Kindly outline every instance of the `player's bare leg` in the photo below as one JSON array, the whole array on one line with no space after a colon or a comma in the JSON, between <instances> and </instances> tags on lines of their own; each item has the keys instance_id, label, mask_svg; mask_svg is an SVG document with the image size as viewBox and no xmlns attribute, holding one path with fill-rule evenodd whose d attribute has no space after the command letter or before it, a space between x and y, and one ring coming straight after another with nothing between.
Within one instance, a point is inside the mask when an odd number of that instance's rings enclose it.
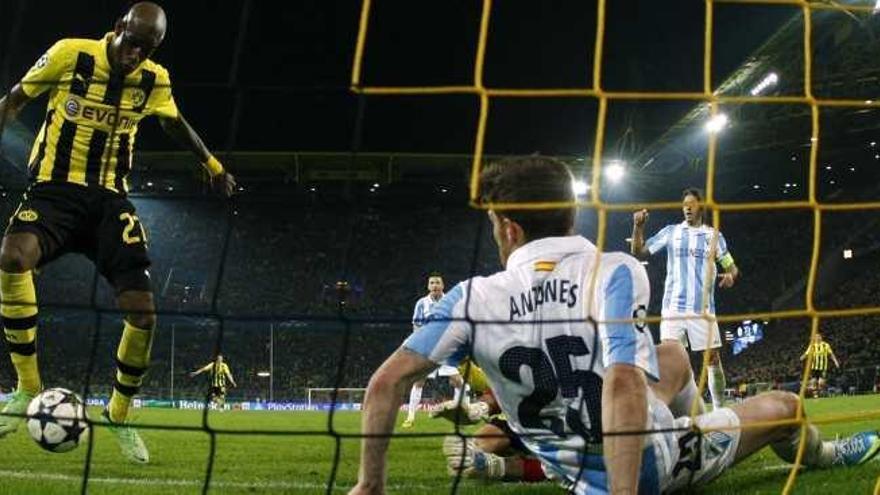
<instances>
[{"instance_id":1,"label":"player's bare leg","mask_svg":"<svg viewBox=\"0 0 880 495\"><path fill-rule=\"evenodd\" d=\"M138 392L148 365L155 324L155 311L152 292L129 290L119 293L117 300L119 308L126 312L124 331L117 352L117 367L116 381L109 405L102 415L111 424L110 429L116 436L123 454L132 462L144 464L149 462L149 453L138 432L126 422L131 401L134 395Z\"/></svg>"},{"instance_id":2,"label":"player's bare leg","mask_svg":"<svg viewBox=\"0 0 880 495\"><path fill-rule=\"evenodd\" d=\"M662 371L659 382L649 384L651 389L658 398L668 405L674 417L696 414L702 414L706 411L702 399L698 393L688 355L684 347L677 341L665 340L656 347L659 367Z\"/></svg>"},{"instance_id":3,"label":"player's bare leg","mask_svg":"<svg viewBox=\"0 0 880 495\"><path fill-rule=\"evenodd\" d=\"M0 298L4 302L0 306L7 345L18 379L17 387L3 408L2 414L24 415L30 401L42 388L37 361L35 342L37 309L35 288L33 283L32 270L37 264L42 255L37 236L31 233L15 233L4 236L0 250ZM16 431L24 417L0 415L0 437Z\"/></svg>"},{"instance_id":4,"label":"player's bare leg","mask_svg":"<svg viewBox=\"0 0 880 495\"><path fill-rule=\"evenodd\" d=\"M796 418L799 401L798 396L788 392L774 391L761 394L731 407L738 417L742 427L740 440L735 458L735 462L745 458L768 445L783 460L790 463L794 462L801 439L800 424L775 425L748 427L749 424L754 424L792 419ZM862 464L876 456L880 450L880 437L876 431L862 432L843 439L831 441L823 441L818 430L814 425L807 423L804 439L806 443L802 462L806 467L824 468Z\"/></svg>"}]
</instances>

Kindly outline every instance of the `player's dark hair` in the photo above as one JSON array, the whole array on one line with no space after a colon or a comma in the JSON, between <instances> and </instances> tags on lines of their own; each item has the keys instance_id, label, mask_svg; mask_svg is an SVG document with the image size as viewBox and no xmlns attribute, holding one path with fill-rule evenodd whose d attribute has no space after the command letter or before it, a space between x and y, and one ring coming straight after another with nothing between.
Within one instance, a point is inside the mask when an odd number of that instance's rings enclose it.
<instances>
[{"instance_id":1,"label":"player's dark hair","mask_svg":"<svg viewBox=\"0 0 880 495\"><path fill-rule=\"evenodd\" d=\"M683 190L681 198L683 200L689 195L693 196L699 201L703 201L703 195L701 190L697 188L693 187L688 187Z\"/></svg>"},{"instance_id":2,"label":"player's dark hair","mask_svg":"<svg viewBox=\"0 0 880 495\"><path fill-rule=\"evenodd\" d=\"M443 277L442 273L438 271L433 271L428 274L428 278L430 279L431 278L437 277L442 279Z\"/></svg>"},{"instance_id":3,"label":"player's dark hair","mask_svg":"<svg viewBox=\"0 0 880 495\"><path fill-rule=\"evenodd\" d=\"M537 155L525 157L512 157L486 165L482 171L480 179L481 200L485 203L527 203L550 202L574 202L573 177L567 166L559 160ZM576 211L574 206L560 208L527 210L515 209L498 210L498 214L508 218L521 226L528 241L545 237L570 235L573 227Z\"/></svg>"},{"instance_id":4,"label":"player's dark hair","mask_svg":"<svg viewBox=\"0 0 880 495\"><path fill-rule=\"evenodd\" d=\"M688 187L683 190L681 199L684 200L688 195L695 197L699 202L703 202L704 200L703 194L701 190L695 187ZM704 223L709 213L709 209L704 206L699 209L699 216L698 216L700 223Z\"/></svg>"}]
</instances>

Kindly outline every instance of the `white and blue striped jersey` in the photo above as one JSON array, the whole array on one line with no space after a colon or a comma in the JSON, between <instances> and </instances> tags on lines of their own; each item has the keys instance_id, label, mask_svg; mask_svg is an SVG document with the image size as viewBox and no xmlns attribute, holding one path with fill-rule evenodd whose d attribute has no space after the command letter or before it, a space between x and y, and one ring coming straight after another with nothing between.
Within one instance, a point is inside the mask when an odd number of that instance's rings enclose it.
<instances>
[{"instance_id":1,"label":"white and blue striped jersey","mask_svg":"<svg viewBox=\"0 0 880 495\"><path fill-rule=\"evenodd\" d=\"M642 319L649 300L649 282L643 266L631 256L621 253L604 253L597 268L596 246L581 236L536 239L514 251L509 258L506 270L489 277L476 277L457 285L436 305L427 323L404 342L404 347L437 363L457 364L468 354L485 373L512 430L520 436L526 446L541 459L547 473L576 487L576 493L601 493L607 489L601 437L602 383L607 369L618 362L642 368L650 379L659 379L656 351L649 329ZM656 485L658 476L653 449L646 449L643 482Z\"/></svg>"},{"instance_id":2,"label":"white and blue striped jersey","mask_svg":"<svg viewBox=\"0 0 880 495\"><path fill-rule=\"evenodd\" d=\"M423 326L426 322L434 307L440 300L435 301L429 294L418 300L415 306L412 322L413 328L415 330Z\"/></svg>"},{"instance_id":3,"label":"white and blue striped jersey","mask_svg":"<svg viewBox=\"0 0 880 495\"><path fill-rule=\"evenodd\" d=\"M715 264L728 254L727 243L722 233L718 232L717 245L713 257L711 251L715 230L712 226L704 225L692 227L685 222L668 225L646 241L646 248L652 255L665 248L667 257L666 275L662 308L664 313L702 314L704 302L704 284L708 283L708 300L705 305L709 314L715 315L714 293L716 270Z\"/></svg>"}]
</instances>

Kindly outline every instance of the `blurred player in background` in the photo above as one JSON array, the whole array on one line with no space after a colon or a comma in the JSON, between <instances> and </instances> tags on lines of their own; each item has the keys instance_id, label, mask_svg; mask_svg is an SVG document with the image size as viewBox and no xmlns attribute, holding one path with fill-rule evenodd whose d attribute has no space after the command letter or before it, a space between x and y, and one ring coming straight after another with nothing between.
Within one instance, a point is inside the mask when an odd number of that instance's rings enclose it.
<instances>
[{"instance_id":1,"label":"blurred player in background","mask_svg":"<svg viewBox=\"0 0 880 495\"><path fill-rule=\"evenodd\" d=\"M664 367L664 381L659 381L657 348L643 319L650 294L646 271L638 261L623 253L605 253L599 258L595 245L573 232L575 207L546 210L488 210L504 271L489 277L475 277L456 286L434 308L432 318L381 365L370 380L363 409L361 458L358 484L349 492L356 495L385 493L387 451L402 392L439 365L460 361L468 355L483 371L512 432L541 463L545 475L561 482L572 493L651 493L676 490L709 482L736 462L770 445L783 460L794 461L801 439L801 427L792 421L799 413L799 397L786 392L771 392L700 416L675 419L668 405L694 387L686 352L678 343L667 346L678 353ZM480 177L483 203L574 203L573 178L566 166L557 160L535 156L486 165ZM832 442L822 441L815 426L806 426L804 466L823 467L864 463L880 452L880 437L873 431ZM462 438L460 460L465 469L477 464L466 438ZM523 464L504 465L504 479L523 479ZM662 387L648 387L649 379Z\"/></svg>"},{"instance_id":2,"label":"blurred player in background","mask_svg":"<svg viewBox=\"0 0 880 495\"><path fill-rule=\"evenodd\" d=\"M446 376L454 390L454 396L453 400L458 403L464 384L457 368L453 366L444 365L422 380L415 382L410 391L407 416L402 425L403 429L413 427L418 407L421 401L422 392L426 379L438 379ZM438 272L433 272L428 276L427 285L428 294L418 300L415 306L412 322L413 332L417 332L428 320L436 303L444 296L444 281L442 275ZM467 393L462 399L467 405Z\"/></svg>"},{"instance_id":3,"label":"blurred player in background","mask_svg":"<svg viewBox=\"0 0 880 495\"><path fill-rule=\"evenodd\" d=\"M188 376L193 377L205 372L211 372L211 388L210 392L212 403L220 410L224 409L227 390L227 380L233 388L237 386L231 371L222 354L219 354L214 362L209 363L195 371L191 372Z\"/></svg>"},{"instance_id":4,"label":"blurred player in background","mask_svg":"<svg viewBox=\"0 0 880 495\"><path fill-rule=\"evenodd\" d=\"M813 390L814 397L821 396L825 391L827 383L828 361L829 357L833 360L836 368L840 369L840 364L834 353L830 344L824 340L821 334L817 332L805 352L800 357L801 362L810 356L811 360L810 363L811 375L810 385Z\"/></svg>"},{"instance_id":5,"label":"blurred player in background","mask_svg":"<svg viewBox=\"0 0 880 495\"><path fill-rule=\"evenodd\" d=\"M683 223L668 225L645 242L644 231L648 216L648 210L642 210L634 213L631 252L636 258L644 259L662 250L666 250L667 262L665 286L661 314L660 339L679 341L693 352L709 351L708 382L713 408L722 408L726 383L718 349L722 343L717 323L714 319L715 307L714 295L715 263L720 264L724 272L719 275L718 286L723 288L732 287L739 275L739 271L728 249L724 236L718 232L712 227L703 223L702 195L698 189L688 188L683 191L682 198ZM713 319L708 320L701 316L705 310ZM703 286L708 280L708 288Z\"/></svg>"},{"instance_id":6,"label":"blurred player in background","mask_svg":"<svg viewBox=\"0 0 880 495\"><path fill-rule=\"evenodd\" d=\"M116 436L125 457L136 463L147 463L150 455L138 432L126 423L131 400L138 392L149 364L156 316L148 270L147 237L127 193L136 132L141 119L155 114L166 132L198 157L224 194L231 195L236 184L179 112L172 95L168 70L148 59L164 39L167 21L163 9L152 2L136 3L102 39L63 39L54 44L0 102L0 126L11 121L28 102L49 90L49 98L45 121L33 145L29 166L32 182L8 226L0 250L0 305L5 336L18 378L16 390L2 412L23 415L29 402L43 387L38 370L35 344L37 315L33 270L71 251L86 254L115 289L118 307L125 313L123 333L116 353L117 373L109 404L102 414ZM15 431L23 418L0 415L0 437Z\"/></svg>"}]
</instances>

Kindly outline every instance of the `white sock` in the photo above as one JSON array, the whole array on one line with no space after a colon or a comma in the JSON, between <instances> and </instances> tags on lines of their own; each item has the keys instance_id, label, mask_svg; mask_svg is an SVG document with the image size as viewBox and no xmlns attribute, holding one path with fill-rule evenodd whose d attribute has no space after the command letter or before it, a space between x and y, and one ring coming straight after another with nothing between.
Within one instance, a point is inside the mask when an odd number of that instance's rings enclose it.
<instances>
[{"instance_id":1,"label":"white sock","mask_svg":"<svg viewBox=\"0 0 880 495\"><path fill-rule=\"evenodd\" d=\"M408 407L408 411L407 420L414 420L417 408L420 402L422 393L422 387L417 385L413 385L411 389L409 402Z\"/></svg>"},{"instance_id":2,"label":"white sock","mask_svg":"<svg viewBox=\"0 0 880 495\"><path fill-rule=\"evenodd\" d=\"M692 376L689 381L685 386L673 399L669 407L674 417L689 416L691 413L691 409L695 399L697 402L697 415L705 413L705 406L701 397L699 396L697 386Z\"/></svg>"},{"instance_id":3,"label":"white sock","mask_svg":"<svg viewBox=\"0 0 880 495\"><path fill-rule=\"evenodd\" d=\"M716 410L723 407L724 399L724 392L726 385L726 380L720 363L717 365L710 365L708 368L708 384L710 392L713 410Z\"/></svg>"},{"instance_id":4,"label":"white sock","mask_svg":"<svg viewBox=\"0 0 880 495\"><path fill-rule=\"evenodd\" d=\"M454 388L453 403L458 404L461 397L461 406L465 408L469 406L469 396L470 386L466 384L462 387L458 387ZM465 393L462 399L462 388L464 388Z\"/></svg>"},{"instance_id":5,"label":"white sock","mask_svg":"<svg viewBox=\"0 0 880 495\"><path fill-rule=\"evenodd\" d=\"M818 429L813 425L809 425L805 437L806 446L802 460L803 465L810 467L826 468L832 466L834 462L834 456L835 450L833 442L827 441L822 441ZM790 463L795 461L800 439L800 428L793 428L793 433L786 439L771 445L772 449L780 459Z\"/></svg>"}]
</instances>

